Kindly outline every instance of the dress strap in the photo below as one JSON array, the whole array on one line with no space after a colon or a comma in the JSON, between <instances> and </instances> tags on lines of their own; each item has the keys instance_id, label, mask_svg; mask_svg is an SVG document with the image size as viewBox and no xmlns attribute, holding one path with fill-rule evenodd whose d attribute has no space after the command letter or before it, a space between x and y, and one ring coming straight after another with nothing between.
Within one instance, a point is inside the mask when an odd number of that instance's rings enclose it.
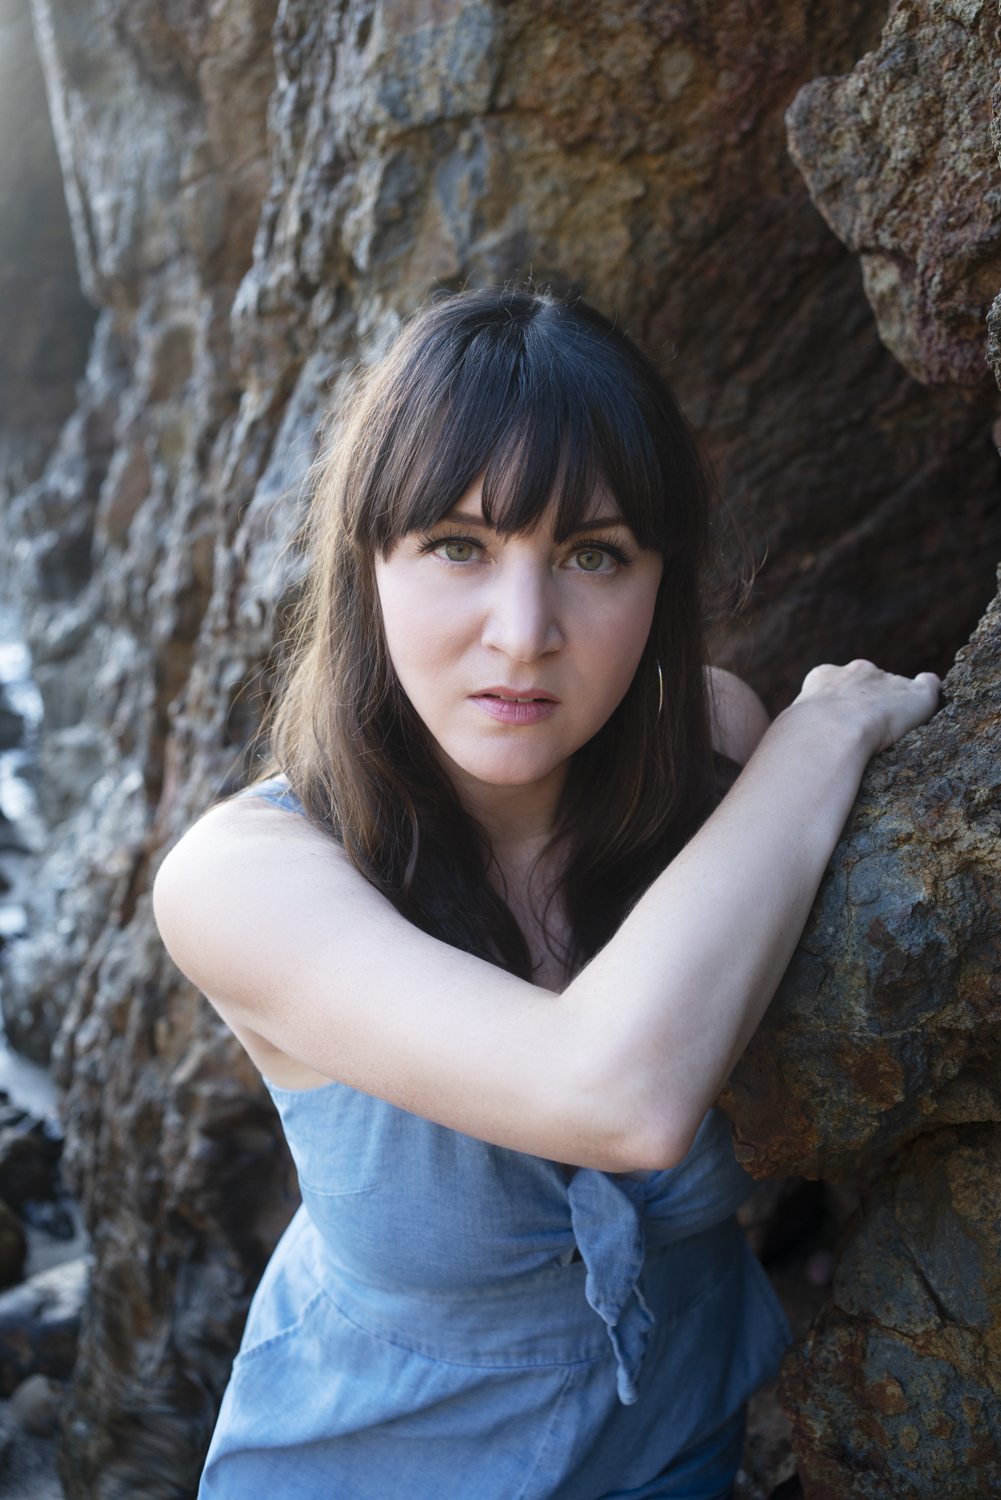
<instances>
[{"instance_id":1,"label":"dress strap","mask_svg":"<svg viewBox=\"0 0 1001 1500\"><path fill-rule=\"evenodd\" d=\"M289 786L287 778L283 775L256 783L237 794L238 798L257 797L267 801L273 805L305 816L305 811L301 803Z\"/></svg>"}]
</instances>

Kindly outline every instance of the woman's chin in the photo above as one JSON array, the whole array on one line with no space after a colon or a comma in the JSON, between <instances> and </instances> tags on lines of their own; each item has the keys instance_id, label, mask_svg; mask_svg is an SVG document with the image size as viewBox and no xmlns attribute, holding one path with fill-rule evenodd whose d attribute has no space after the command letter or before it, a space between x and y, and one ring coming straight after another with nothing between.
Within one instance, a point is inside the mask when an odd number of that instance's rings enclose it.
<instances>
[{"instance_id":1,"label":"woman's chin","mask_svg":"<svg viewBox=\"0 0 1001 1500\"><path fill-rule=\"evenodd\" d=\"M465 747L457 746L450 749L444 748L443 760L446 768L452 775L456 774L488 786L505 787L528 786L545 780L570 758L564 751L546 754L505 751L501 754L470 751Z\"/></svg>"}]
</instances>

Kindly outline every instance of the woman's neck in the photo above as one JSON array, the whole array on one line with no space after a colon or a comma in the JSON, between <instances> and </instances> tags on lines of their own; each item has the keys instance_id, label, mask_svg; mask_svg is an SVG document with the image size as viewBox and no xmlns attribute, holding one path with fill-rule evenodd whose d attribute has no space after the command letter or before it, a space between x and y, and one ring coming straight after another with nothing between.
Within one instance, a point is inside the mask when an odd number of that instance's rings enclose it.
<instances>
[{"instance_id":1,"label":"woman's neck","mask_svg":"<svg viewBox=\"0 0 1001 1500\"><path fill-rule=\"evenodd\" d=\"M468 774L440 749L439 759L456 788L462 806L484 831L496 859L505 873L529 870L551 841L555 830L558 811L569 768L569 761L562 763L541 780L527 785L498 785L484 782Z\"/></svg>"},{"instance_id":2,"label":"woman's neck","mask_svg":"<svg viewBox=\"0 0 1001 1500\"><path fill-rule=\"evenodd\" d=\"M533 983L559 993L573 976L569 964L571 931L559 889L562 872L559 850L544 858L555 833L559 807L569 768L568 760L540 781L528 785L500 786L473 779L440 750L439 757L456 788L463 807L485 832L494 856L486 877L507 903L524 936L531 954Z\"/></svg>"}]
</instances>

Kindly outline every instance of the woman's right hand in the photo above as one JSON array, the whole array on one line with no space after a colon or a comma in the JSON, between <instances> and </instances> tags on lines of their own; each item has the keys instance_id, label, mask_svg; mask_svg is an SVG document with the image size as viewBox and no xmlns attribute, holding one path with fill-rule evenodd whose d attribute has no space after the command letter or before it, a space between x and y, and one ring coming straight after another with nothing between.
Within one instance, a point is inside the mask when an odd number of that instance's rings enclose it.
<instances>
[{"instance_id":1,"label":"woman's right hand","mask_svg":"<svg viewBox=\"0 0 1001 1500\"><path fill-rule=\"evenodd\" d=\"M867 660L857 658L845 666L821 665L807 673L800 693L789 709L805 705L822 706L849 718L857 725L869 757L887 749L910 730L927 721L938 709L941 681L933 672L922 672L912 679L883 671Z\"/></svg>"}]
</instances>

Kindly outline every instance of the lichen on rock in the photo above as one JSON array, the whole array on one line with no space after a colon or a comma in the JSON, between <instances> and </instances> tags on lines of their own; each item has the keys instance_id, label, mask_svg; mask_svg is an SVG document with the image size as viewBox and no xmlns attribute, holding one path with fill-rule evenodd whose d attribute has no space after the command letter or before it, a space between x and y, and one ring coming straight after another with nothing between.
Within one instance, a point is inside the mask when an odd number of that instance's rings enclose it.
<instances>
[{"instance_id":1,"label":"lichen on rock","mask_svg":"<svg viewBox=\"0 0 1001 1500\"><path fill-rule=\"evenodd\" d=\"M1001 282L1001 172L990 140L991 96L1001 64L997 6L990 0L895 0L880 45L861 60L846 78L818 78L800 92L788 113L790 152L804 175L813 198L836 234L860 255L865 287L884 343L919 381L977 386L991 380L984 363L986 315Z\"/></svg>"},{"instance_id":2,"label":"lichen on rock","mask_svg":"<svg viewBox=\"0 0 1001 1500\"><path fill-rule=\"evenodd\" d=\"M733 1074L723 1100L734 1122L738 1154L755 1174L843 1177L868 1169L906 1141L940 1124L1001 1120L1001 1015L996 1002L1001 956L1001 592L945 680L942 707L933 719L871 763L802 938L763 1023Z\"/></svg>"},{"instance_id":3,"label":"lichen on rock","mask_svg":"<svg viewBox=\"0 0 1001 1500\"><path fill-rule=\"evenodd\" d=\"M1001 1262L998 1252L1001 1211L1001 1131L993 1124L934 1130L897 1155L865 1196L860 1227L842 1254L829 1305L805 1343L785 1361L783 1402L795 1418L794 1440L806 1496L813 1500L860 1500L891 1495L897 1500L961 1500L997 1494L1001 1486Z\"/></svg>"}]
</instances>

